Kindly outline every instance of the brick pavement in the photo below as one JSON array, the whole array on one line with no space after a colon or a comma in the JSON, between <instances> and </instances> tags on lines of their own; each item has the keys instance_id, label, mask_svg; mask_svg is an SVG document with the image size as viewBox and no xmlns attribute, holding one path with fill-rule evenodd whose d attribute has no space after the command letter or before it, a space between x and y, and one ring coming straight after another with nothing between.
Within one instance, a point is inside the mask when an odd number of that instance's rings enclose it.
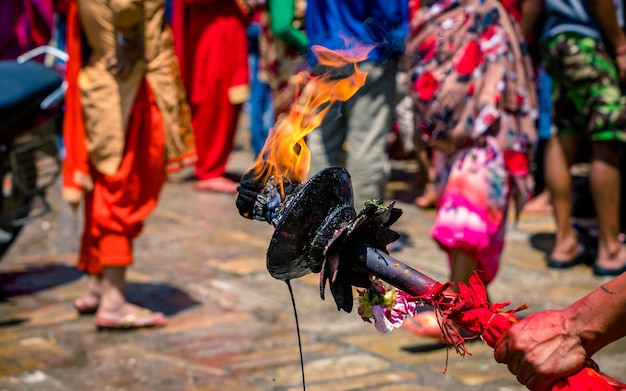
<instances>
[{"instance_id":1,"label":"brick pavement","mask_svg":"<svg viewBox=\"0 0 626 391\"><path fill-rule=\"evenodd\" d=\"M0 390L266 390L289 391L302 389L297 337L291 301L285 283L272 279L265 269L265 252L273 230L268 224L248 221L238 216L233 196L193 192L192 183L180 180L166 184L160 204L136 244L136 265L130 270L128 292L130 299L169 316L170 324L162 329L121 332L97 332L90 316L78 316L72 307L72 299L79 294L83 281L74 268L81 220L60 199L58 186L50 194L55 211L28 226L0 265ZM510 391L523 390L506 368L494 362L490 348L480 342L469 344L472 355L461 359L451 350L445 375L446 352L443 348L426 351L433 343L401 329L381 336L373 326L362 322L356 313L338 312L332 300L319 300L317 276L309 275L292 283L300 321L307 390L339 391L358 390L405 391L484 390ZM510 225L502 268L490 291L493 301L510 301L515 305L526 302L532 311L565 306L605 280L594 277L588 267L582 266L561 272L545 268L541 248L550 245L551 218L525 215L517 226ZM446 259L427 235L435 213L417 210L402 200L405 183L395 180L390 186L405 213L393 227L407 238L407 246L393 256L442 282L448 276ZM595 358L606 373L626 380L626 341L620 341L604 349ZM233 171L244 170L251 162L250 155L242 149L234 153L230 163ZM398 173L411 172L411 164L397 163Z\"/></svg>"}]
</instances>

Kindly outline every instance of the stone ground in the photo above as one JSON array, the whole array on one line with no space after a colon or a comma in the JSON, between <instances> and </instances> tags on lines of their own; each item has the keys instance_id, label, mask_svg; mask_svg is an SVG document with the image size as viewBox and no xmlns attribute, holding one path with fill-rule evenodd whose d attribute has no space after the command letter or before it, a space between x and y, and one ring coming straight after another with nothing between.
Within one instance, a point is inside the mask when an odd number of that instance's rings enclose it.
<instances>
[{"instance_id":1,"label":"stone ground","mask_svg":"<svg viewBox=\"0 0 626 391\"><path fill-rule=\"evenodd\" d=\"M203 390L290 391L303 389L294 312L286 284L271 277L265 269L265 254L273 229L268 224L241 219L234 206L234 196L196 192L182 174L166 185L159 205L136 244L136 263L129 271L128 298L151 309L166 312L170 321L165 328L121 332L97 331L90 316L78 316L71 304L82 288L83 278L75 269L81 221L60 198L58 185L49 192L54 211L27 226L0 264L0 390L14 391L39 390ZM493 360L492 350L480 341L467 345L472 355L462 358L402 329L383 335L353 313L338 312L331 298L323 301L319 298L317 274L292 281L302 339L306 390L333 391L362 390L398 391L491 390L511 391L524 390L506 368ZM548 215L524 215L518 224L510 224L500 273L489 289L494 302L511 301L514 307L526 301L530 309L521 314L553 308L562 308L606 280L594 277L586 265L563 271L547 269L542 257L552 241L553 221ZM445 258L428 236L435 212L417 210L410 202L407 184L416 169L408 162L396 162L389 194L405 212L393 228L402 234L407 245L391 255L439 281L446 281L448 267ZM595 356L604 373L626 380L626 339L607 347ZM239 174L252 163L249 151L240 147L231 157L230 170ZM238 146L246 145L245 135L239 135Z\"/></svg>"}]
</instances>

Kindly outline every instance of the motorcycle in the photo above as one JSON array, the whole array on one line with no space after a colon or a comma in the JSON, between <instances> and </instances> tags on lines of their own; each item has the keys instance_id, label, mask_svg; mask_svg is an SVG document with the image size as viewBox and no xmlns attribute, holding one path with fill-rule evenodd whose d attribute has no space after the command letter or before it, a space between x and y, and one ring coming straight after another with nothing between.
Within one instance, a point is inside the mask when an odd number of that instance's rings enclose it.
<instances>
[{"instance_id":1,"label":"motorcycle","mask_svg":"<svg viewBox=\"0 0 626 391\"><path fill-rule=\"evenodd\" d=\"M46 198L46 191L58 179L61 169L61 159L57 137L60 133L66 84L63 75L62 65L56 59L66 62L68 58L67 53L50 46L44 46L33 49L14 60L0 60L0 236L0 258L4 255L25 225L49 212L51 208ZM45 56L47 61L37 61L41 56Z\"/></svg>"}]
</instances>

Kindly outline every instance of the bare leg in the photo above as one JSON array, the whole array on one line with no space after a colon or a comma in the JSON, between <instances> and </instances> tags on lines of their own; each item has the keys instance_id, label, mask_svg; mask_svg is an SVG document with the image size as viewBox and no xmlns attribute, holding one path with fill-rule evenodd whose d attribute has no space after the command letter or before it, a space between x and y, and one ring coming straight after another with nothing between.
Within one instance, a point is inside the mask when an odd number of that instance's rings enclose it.
<instances>
[{"instance_id":1,"label":"bare leg","mask_svg":"<svg viewBox=\"0 0 626 391\"><path fill-rule=\"evenodd\" d=\"M102 277L102 292L100 305L96 314L97 319L115 321L122 321L130 316L137 315L147 311L145 309L128 302L125 297L124 293L126 285L125 274L126 276L126 267L104 267ZM165 316L161 313L146 313L133 321L133 327L139 327L158 324L165 321Z\"/></svg>"},{"instance_id":2,"label":"bare leg","mask_svg":"<svg viewBox=\"0 0 626 391\"><path fill-rule=\"evenodd\" d=\"M417 151L415 156L418 167L418 173L417 177L416 184L419 188L423 188L427 183L431 181L431 173L430 167L431 167L429 155L427 150L423 148L419 148Z\"/></svg>"},{"instance_id":3,"label":"bare leg","mask_svg":"<svg viewBox=\"0 0 626 391\"><path fill-rule=\"evenodd\" d=\"M598 220L599 236L598 257L595 263L600 267L613 270L620 269L626 262L626 248L622 244L619 238L620 230L620 176L619 161L623 148L622 144L614 141L598 141L593 143L593 153L590 176L590 184Z\"/></svg>"},{"instance_id":4,"label":"bare leg","mask_svg":"<svg viewBox=\"0 0 626 391\"><path fill-rule=\"evenodd\" d=\"M457 284L461 282L468 284L471 276L478 267L478 263L466 253L460 250L453 250L449 255L451 259L450 281L456 283L449 289L457 294L459 291Z\"/></svg>"},{"instance_id":5,"label":"bare leg","mask_svg":"<svg viewBox=\"0 0 626 391\"><path fill-rule=\"evenodd\" d=\"M572 260L579 253L579 247L575 231L571 225L570 221L572 213L572 184L570 171L570 167L575 150L576 140L571 136L564 136L560 137L554 137L546 141L545 149L545 179L547 188L550 192L556 227L556 233L555 244L550 255L552 259L565 262Z\"/></svg>"},{"instance_id":6,"label":"bare leg","mask_svg":"<svg viewBox=\"0 0 626 391\"><path fill-rule=\"evenodd\" d=\"M435 312L431 310L417 313L413 318L408 318L403 322L403 327L412 333L426 337L435 338L443 341L443 336ZM476 262L464 252L460 250L454 250L449 255L451 262L450 281L456 283L449 288L450 292L459 293L459 291L457 283L462 282L468 284L470 278L478 266Z\"/></svg>"},{"instance_id":7,"label":"bare leg","mask_svg":"<svg viewBox=\"0 0 626 391\"><path fill-rule=\"evenodd\" d=\"M102 302L100 307L102 311L98 311L99 314L114 314L119 315L126 303L126 301L124 293L126 285L125 279L126 267L103 267L102 294Z\"/></svg>"},{"instance_id":8,"label":"bare leg","mask_svg":"<svg viewBox=\"0 0 626 391\"><path fill-rule=\"evenodd\" d=\"M435 170L425 147L419 149L417 153L417 159L419 167L419 175L418 186L423 188L422 194L414 200L415 205L425 209L434 207L436 203L436 194L434 186Z\"/></svg>"}]
</instances>

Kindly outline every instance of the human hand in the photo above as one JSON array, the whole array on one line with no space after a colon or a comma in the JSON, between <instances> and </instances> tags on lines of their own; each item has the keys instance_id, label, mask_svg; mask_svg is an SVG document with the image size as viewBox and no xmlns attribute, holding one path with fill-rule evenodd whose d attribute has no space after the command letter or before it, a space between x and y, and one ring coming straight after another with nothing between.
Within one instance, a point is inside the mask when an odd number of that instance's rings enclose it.
<instances>
[{"instance_id":1,"label":"human hand","mask_svg":"<svg viewBox=\"0 0 626 391\"><path fill-rule=\"evenodd\" d=\"M131 71L135 63L139 60L143 59L144 53L143 41L141 38L140 34L128 35L118 31L116 34L116 39L115 52L107 58L107 68L115 75L121 78L125 78Z\"/></svg>"},{"instance_id":2,"label":"human hand","mask_svg":"<svg viewBox=\"0 0 626 391\"><path fill-rule=\"evenodd\" d=\"M567 315L565 311L557 311L553 310L533 314L514 325L500 339L496 344L494 354L496 361L500 363L506 363L510 372L516 375L518 381L532 391L541 391L548 390L555 381L574 373L584 366L588 358L580 337L572 327L573 322Z\"/></svg>"}]
</instances>

